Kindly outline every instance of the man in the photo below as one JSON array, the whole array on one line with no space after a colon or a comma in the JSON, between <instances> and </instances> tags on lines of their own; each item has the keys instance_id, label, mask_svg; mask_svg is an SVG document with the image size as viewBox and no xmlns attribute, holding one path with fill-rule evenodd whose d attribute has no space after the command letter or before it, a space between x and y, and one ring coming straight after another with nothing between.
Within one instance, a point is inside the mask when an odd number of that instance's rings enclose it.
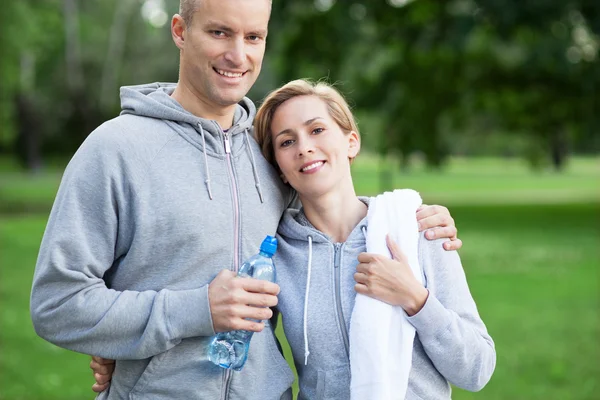
<instances>
[{"instance_id":1,"label":"man","mask_svg":"<svg viewBox=\"0 0 600 400\"><path fill-rule=\"evenodd\" d=\"M65 171L41 246L32 289L31 312L36 332L49 341L70 350L117 360L110 387L98 397L104 399L139 398L164 399L269 399L290 398L293 376L281 354L268 321L277 302L277 284L233 277L240 263L254 253L265 235L274 234L281 214L293 199L293 193L282 183L273 167L263 158L251 134L255 107L245 96L261 70L271 6L270 0L181 0L181 13L173 17L171 29L174 42L180 50L180 73L177 85L155 84L122 88L122 115L101 125L87 138ZM246 366L239 373L221 369L206 359L208 339L217 332L244 329L256 332ZM421 212L423 226L449 225L437 237L452 237L457 233L447 212L436 213L437 207ZM450 243L450 249L461 247L458 240ZM264 325L248 319L266 320Z\"/></svg>"}]
</instances>

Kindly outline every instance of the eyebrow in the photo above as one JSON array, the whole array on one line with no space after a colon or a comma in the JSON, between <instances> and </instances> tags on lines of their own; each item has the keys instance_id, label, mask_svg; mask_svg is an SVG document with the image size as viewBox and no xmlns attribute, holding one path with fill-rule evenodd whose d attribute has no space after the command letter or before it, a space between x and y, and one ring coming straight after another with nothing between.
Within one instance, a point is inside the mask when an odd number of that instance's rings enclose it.
<instances>
[{"instance_id":1,"label":"eyebrow","mask_svg":"<svg viewBox=\"0 0 600 400\"><path fill-rule=\"evenodd\" d=\"M321 117L315 117L308 120L303 123L304 126L307 126L311 124L315 121L319 119L325 119ZM287 129L283 130L276 135L276 138L284 134L290 133L294 130L290 128Z\"/></svg>"},{"instance_id":2,"label":"eyebrow","mask_svg":"<svg viewBox=\"0 0 600 400\"><path fill-rule=\"evenodd\" d=\"M217 30L222 31L226 33L235 33L235 31L230 27L220 22L214 21L208 21L206 25L206 28L210 30ZM253 35L266 37L268 32L267 30L263 29L259 29L257 30L253 30L248 33L248 35Z\"/></svg>"},{"instance_id":3,"label":"eyebrow","mask_svg":"<svg viewBox=\"0 0 600 400\"><path fill-rule=\"evenodd\" d=\"M219 22L214 21L210 21L206 24L206 28L212 30L217 30L222 31L228 33L232 33L233 29Z\"/></svg>"}]
</instances>

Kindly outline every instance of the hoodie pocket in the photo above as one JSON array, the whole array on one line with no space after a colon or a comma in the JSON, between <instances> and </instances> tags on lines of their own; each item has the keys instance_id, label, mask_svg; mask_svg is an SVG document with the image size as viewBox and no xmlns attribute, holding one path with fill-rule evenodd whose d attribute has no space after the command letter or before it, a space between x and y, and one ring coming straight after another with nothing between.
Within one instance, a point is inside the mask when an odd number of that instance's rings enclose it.
<instances>
[{"instance_id":1,"label":"hoodie pocket","mask_svg":"<svg viewBox=\"0 0 600 400\"><path fill-rule=\"evenodd\" d=\"M242 370L235 373L230 386L230 398L242 398L246 400L279 400L288 390L291 386L294 380L294 376L292 371L283 356L278 349L275 336L268 323L265 323L265 327L262 332L254 334L251 340L247 362Z\"/></svg>"},{"instance_id":2,"label":"hoodie pocket","mask_svg":"<svg viewBox=\"0 0 600 400\"><path fill-rule=\"evenodd\" d=\"M317 374L316 399L319 400L348 399L350 398L350 370L348 365L336 368L327 370L318 369Z\"/></svg>"},{"instance_id":3,"label":"hoodie pocket","mask_svg":"<svg viewBox=\"0 0 600 400\"><path fill-rule=\"evenodd\" d=\"M171 399L196 399L201 395L205 398L219 398L223 379L223 369L210 362L207 357L208 342L209 338L187 338L171 349L165 352L153 357L129 394L129 400L146 399L166 400Z\"/></svg>"}]
</instances>

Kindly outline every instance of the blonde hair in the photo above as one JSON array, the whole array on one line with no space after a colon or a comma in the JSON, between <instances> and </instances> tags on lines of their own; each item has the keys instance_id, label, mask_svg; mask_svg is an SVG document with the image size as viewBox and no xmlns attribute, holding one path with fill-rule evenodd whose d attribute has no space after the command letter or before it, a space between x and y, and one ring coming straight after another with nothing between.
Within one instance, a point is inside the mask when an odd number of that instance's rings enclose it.
<instances>
[{"instance_id":1,"label":"blonde hair","mask_svg":"<svg viewBox=\"0 0 600 400\"><path fill-rule=\"evenodd\" d=\"M326 104L329 114L342 130L347 134L353 131L360 136L357 124L349 106L342 94L331 85L324 82L315 82L305 79L299 79L290 82L275 90L268 94L257 112L254 122L255 137L261 149L264 156L269 162L277 167L273 147L271 131L271 126L274 115L279 106L288 100L300 96L314 96L320 99Z\"/></svg>"}]
</instances>

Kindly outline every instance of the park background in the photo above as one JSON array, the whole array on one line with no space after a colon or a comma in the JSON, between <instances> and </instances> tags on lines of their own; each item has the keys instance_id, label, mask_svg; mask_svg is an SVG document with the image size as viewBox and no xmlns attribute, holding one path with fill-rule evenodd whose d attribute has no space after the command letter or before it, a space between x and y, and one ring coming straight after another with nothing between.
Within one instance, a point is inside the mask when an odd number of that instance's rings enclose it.
<instances>
[{"instance_id":1,"label":"park background","mask_svg":"<svg viewBox=\"0 0 600 400\"><path fill-rule=\"evenodd\" d=\"M600 99L600 1L522 0L515 2L500 0L274 0L263 73L249 96L259 103L268 91L295 77L326 78L347 95L357 115L363 138L363 153L352 167L358 192L367 196L398 186L418 189L427 203L448 205L465 246L460 252L469 283L483 318L496 343L497 369L489 385L476 395L456 389L454 399L600 399ZM90 131L119 112L118 88L122 85L177 80L178 54L169 34L170 17L177 11L177 0L23 0L3 2L0 16L0 399L92 399L89 357L54 347L36 336L29 317L29 292L39 244L64 166Z\"/></svg>"}]
</instances>

